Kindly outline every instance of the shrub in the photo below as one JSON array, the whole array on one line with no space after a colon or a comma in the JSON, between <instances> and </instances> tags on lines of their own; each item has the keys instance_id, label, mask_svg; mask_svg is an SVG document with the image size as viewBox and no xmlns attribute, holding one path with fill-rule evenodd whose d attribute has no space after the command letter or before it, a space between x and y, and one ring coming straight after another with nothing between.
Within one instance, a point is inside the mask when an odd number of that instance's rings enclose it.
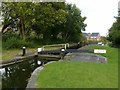
<instances>
[{"instance_id":1,"label":"shrub","mask_svg":"<svg viewBox=\"0 0 120 90\"><path fill-rule=\"evenodd\" d=\"M7 33L7 34L2 35L2 48L7 49L16 48L20 48L24 46L27 47L35 47L36 45L33 40L26 40L26 41L21 39L19 36L19 35L11 33Z\"/></svg>"},{"instance_id":2,"label":"shrub","mask_svg":"<svg viewBox=\"0 0 120 90\"><path fill-rule=\"evenodd\" d=\"M20 48L21 46L24 42L21 40L15 37L12 37L5 40L7 41L3 41L2 45L3 44L2 46L4 46L2 47L7 49L14 48Z\"/></svg>"}]
</instances>

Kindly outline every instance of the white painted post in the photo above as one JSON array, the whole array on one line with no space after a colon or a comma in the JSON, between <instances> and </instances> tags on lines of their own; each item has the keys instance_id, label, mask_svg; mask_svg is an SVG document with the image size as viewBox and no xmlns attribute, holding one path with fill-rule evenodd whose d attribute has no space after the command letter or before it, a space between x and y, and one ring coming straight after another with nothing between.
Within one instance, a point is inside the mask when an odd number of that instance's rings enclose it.
<instances>
[{"instance_id":1,"label":"white painted post","mask_svg":"<svg viewBox=\"0 0 120 90\"><path fill-rule=\"evenodd\" d=\"M22 47L23 53L22 55L23 57L26 53L26 47Z\"/></svg>"},{"instance_id":2,"label":"white painted post","mask_svg":"<svg viewBox=\"0 0 120 90\"><path fill-rule=\"evenodd\" d=\"M60 56L62 60L64 57L64 55L65 49L61 49L61 53Z\"/></svg>"},{"instance_id":3,"label":"white painted post","mask_svg":"<svg viewBox=\"0 0 120 90\"><path fill-rule=\"evenodd\" d=\"M64 50L66 49L61 49L62 52L66 51Z\"/></svg>"},{"instance_id":4,"label":"white painted post","mask_svg":"<svg viewBox=\"0 0 120 90\"><path fill-rule=\"evenodd\" d=\"M38 52L39 54L42 50L42 48L38 48Z\"/></svg>"},{"instance_id":5,"label":"white painted post","mask_svg":"<svg viewBox=\"0 0 120 90\"><path fill-rule=\"evenodd\" d=\"M37 61L37 64L40 65L41 63L41 61Z\"/></svg>"}]
</instances>

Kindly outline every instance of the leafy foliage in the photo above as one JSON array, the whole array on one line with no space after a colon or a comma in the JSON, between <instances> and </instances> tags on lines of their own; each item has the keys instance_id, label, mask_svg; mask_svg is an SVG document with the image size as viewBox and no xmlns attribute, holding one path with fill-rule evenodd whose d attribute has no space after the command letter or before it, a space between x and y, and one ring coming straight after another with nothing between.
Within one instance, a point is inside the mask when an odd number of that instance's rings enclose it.
<instances>
[{"instance_id":1,"label":"leafy foliage","mask_svg":"<svg viewBox=\"0 0 120 90\"><path fill-rule=\"evenodd\" d=\"M112 43L114 47L115 46L119 47L120 43L120 30L111 30L109 34L109 36L108 41L109 39Z\"/></svg>"},{"instance_id":2,"label":"leafy foliage","mask_svg":"<svg viewBox=\"0 0 120 90\"><path fill-rule=\"evenodd\" d=\"M112 26L109 30L109 35L108 40L111 41L113 46L115 46L120 47L120 17L117 17L119 18L115 18L117 19L116 22L114 22ZM120 13L119 14L120 16Z\"/></svg>"},{"instance_id":3,"label":"leafy foliage","mask_svg":"<svg viewBox=\"0 0 120 90\"><path fill-rule=\"evenodd\" d=\"M2 15L4 18L3 27L2 31L4 31L7 27L11 27L17 30L18 33L20 38L21 39L26 42L26 40L32 38L30 37L33 32L35 32L34 37L35 38L38 40L44 40L45 44L55 43L55 41L58 42L77 42L81 40L81 35L80 35L82 30L85 30L86 24L84 24L84 22L86 18L81 16L81 12L76 6L71 4L67 4L63 2L44 2L40 3L26 2L3 2L2 5Z\"/></svg>"},{"instance_id":4,"label":"leafy foliage","mask_svg":"<svg viewBox=\"0 0 120 90\"><path fill-rule=\"evenodd\" d=\"M2 36L2 47L6 49L16 48L20 48L24 46L29 47L34 47L36 44L32 41L28 40L30 41L27 40L27 41L22 40L17 34L11 33L7 33L3 35Z\"/></svg>"},{"instance_id":5,"label":"leafy foliage","mask_svg":"<svg viewBox=\"0 0 120 90\"><path fill-rule=\"evenodd\" d=\"M80 37L81 39L80 35L82 30L85 30L86 24L84 24L84 22L86 18L87 17L83 17L81 16L81 12L75 5L69 4L67 4L66 7L66 9L65 9L68 15L66 18L67 18L66 22L65 22L60 25L59 26L58 30L59 30L58 34L60 35L61 33L61 38L66 41L69 41L76 42L80 41Z\"/></svg>"}]
</instances>

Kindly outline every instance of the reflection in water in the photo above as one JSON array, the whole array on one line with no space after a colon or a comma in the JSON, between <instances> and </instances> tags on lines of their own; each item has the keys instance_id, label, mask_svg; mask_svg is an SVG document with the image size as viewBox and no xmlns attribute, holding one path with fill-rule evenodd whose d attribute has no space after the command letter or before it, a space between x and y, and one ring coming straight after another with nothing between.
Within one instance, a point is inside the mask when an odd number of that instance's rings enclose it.
<instances>
[{"instance_id":1,"label":"reflection in water","mask_svg":"<svg viewBox=\"0 0 120 90\"><path fill-rule=\"evenodd\" d=\"M28 60L30 61L26 61L21 63L8 66L4 68L0 69L0 76L2 76L2 88L11 88L15 89L20 88L24 88L28 85L27 84L32 72L34 71L34 69L38 67L37 61L36 63L35 60Z\"/></svg>"}]
</instances>

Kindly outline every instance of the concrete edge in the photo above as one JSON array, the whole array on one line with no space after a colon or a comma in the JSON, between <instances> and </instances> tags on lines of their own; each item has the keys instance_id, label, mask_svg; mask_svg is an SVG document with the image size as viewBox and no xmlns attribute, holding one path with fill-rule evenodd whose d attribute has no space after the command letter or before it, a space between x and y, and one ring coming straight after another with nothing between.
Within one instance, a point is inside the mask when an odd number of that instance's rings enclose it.
<instances>
[{"instance_id":1,"label":"concrete edge","mask_svg":"<svg viewBox=\"0 0 120 90\"><path fill-rule=\"evenodd\" d=\"M74 53L70 53L66 54L66 57L65 55L64 60L66 60L70 61L70 58L73 58L77 55L82 54L86 54L87 56L87 54L98 57L100 58L97 60L102 63L103 63L103 59L102 61L98 60L101 58L103 58L105 62L104 63L107 63L107 57L93 53L77 53L77 51L75 56Z\"/></svg>"},{"instance_id":2,"label":"concrete edge","mask_svg":"<svg viewBox=\"0 0 120 90\"><path fill-rule=\"evenodd\" d=\"M39 73L45 68L43 67L51 63L56 62L58 61L52 61L50 62L49 62L43 66L37 67L33 72L31 75L31 76L26 87L26 90L32 88L36 88L36 78L38 74Z\"/></svg>"}]
</instances>

